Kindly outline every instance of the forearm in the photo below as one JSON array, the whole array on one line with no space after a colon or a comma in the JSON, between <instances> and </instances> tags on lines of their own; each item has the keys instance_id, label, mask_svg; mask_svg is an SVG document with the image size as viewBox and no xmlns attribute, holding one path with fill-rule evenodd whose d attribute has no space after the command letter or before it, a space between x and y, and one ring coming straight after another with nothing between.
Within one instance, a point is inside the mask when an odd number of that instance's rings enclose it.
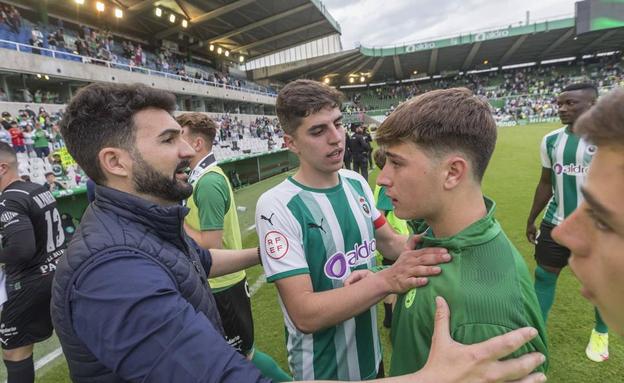
<instances>
[{"instance_id":1,"label":"forearm","mask_svg":"<svg viewBox=\"0 0 624 383\"><path fill-rule=\"evenodd\" d=\"M297 304L288 307L290 315L298 329L305 333L313 333L343 322L360 314L376 304L390 293L390 288L380 274L375 274L353 285L321 292L305 292L300 294L296 300Z\"/></svg>"},{"instance_id":2,"label":"forearm","mask_svg":"<svg viewBox=\"0 0 624 383\"><path fill-rule=\"evenodd\" d=\"M532 205L527 221L529 223L534 223L536 219L539 214L545 207L548 202L552 196L552 189L551 185L540 182L537 187L535 193Z\"/></svg>"},{"instance_id":3,"label":"forearm","mask_svg":"<svg viewBox=\"0 0 624 383\"><path fill-rule=\"evenodd\" d=\"M387 236L377 241L377 250L382 254L384 258L391 260L396 260L403 251L405 251L405 245L409 237L403 235L399 235L390 228L390 234Z\"/></svg>"},{"instance_id":4,"label":"forearm","mask_svg":"<svg viewBox=\"0 0 624 383\"><path fill-rule=\"evenodd\" d=\"M251 249L235 250L213 249L209 250L212 256L212 264L209 276L211 278L225 275L245 269L259 264L258 252L257 248L249 248Z\"/></svg>"}]
</instances>

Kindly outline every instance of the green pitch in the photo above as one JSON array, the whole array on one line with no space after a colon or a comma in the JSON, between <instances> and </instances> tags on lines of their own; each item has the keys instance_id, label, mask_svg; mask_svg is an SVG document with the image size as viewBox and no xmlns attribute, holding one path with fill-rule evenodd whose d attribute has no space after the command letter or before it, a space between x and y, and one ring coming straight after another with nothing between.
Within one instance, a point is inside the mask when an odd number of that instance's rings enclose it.
<instances>
[{"instance_id":1,"label":"green pitch","mask_svg":"<svg viewBox=\"0 0 624 383\"><path fill-rule=\"evenodd\" d=\"M544 134L559 127L556 123L500 129L497 147L484 181L484 192L497 201L497 217L501 222L507 234L524 256L530 268L534 269L533 250L524 237L525 223L540 172L539 155L539 142ZM610 338L610 360L600 364L589 361L585 356L584 352L594 320L592 306L579 295L579 284L567 268L560 277L555 304L549 317L548 330L551 359L549 377L549 382L620 382L624 374L624 341L613 333ZM275 358L287 370L282 315L278 306L275 287L271 284L255 283L261 275L261 267L255 267L248 271L249 284L257 289L252 299L257 347ZM236 192L236 196L244 242L248 246L256 246L257 240L253 227L255 203L260 194L283 180L286 175L279 175ZM61 357L37 371L38 382L69 382L65 360ZM36 359L40 358L58 347L58 342L53 340L37 347ZM388 330L382 329L384 345L386 372L391 352ZM373 171L370 178L373 183L378 171ZM3 365L0 378L5 379ZM380 324L383 310L380 306Z\"/></svg>"}]
</instances>

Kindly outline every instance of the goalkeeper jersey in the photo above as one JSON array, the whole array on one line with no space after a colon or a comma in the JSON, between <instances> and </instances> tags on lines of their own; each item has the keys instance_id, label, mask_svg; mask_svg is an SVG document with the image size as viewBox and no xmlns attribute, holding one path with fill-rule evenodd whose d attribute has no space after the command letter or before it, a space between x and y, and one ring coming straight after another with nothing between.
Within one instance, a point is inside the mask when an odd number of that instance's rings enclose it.
<instances>
[{"instance_id":1,"label":"goalkeeper jersey","mask_svg":"<svg viewBox=\"0 0 624 383\"><path fill-rule=\"evenodd\" d=\"M547 355L546 332L530 275L522 257L509 240L494 217L495 203L486 198L487 215L453 237L437 238L428 229L423 239L423 247L446 247L453 258L450 263L441 265L442 274L430 279L428 284L400 296L395 307L391 336L393 350L390 373L393 377L422 369L428 359L433 332L435 312L435 298L442 295L448 303L451 311L450 328L453 339L464 344L474 344L525 326L537 328L539 335L510 356L514 357L530 352L537 351ZM544 372L547 368L547 362L538 368Z\"/></svg>"},{"instance_id":2,"label":"goalkeeper jersey","mask_svg":"<svg viewBox=\"0 0 624 383\"><path fill-rule=\"evenodd\" d=\"M578 207L582 201L581 186L584 184L590 163L596 151L596 147L573 133L565 126L548 134L543 138L540 151L542 167L550 169L553 193L545 211L544 220L553 225L558 225Z\"/></svg>"},{"instance_id":3,"label":"goalkeeper jersey","mask_svg":"<svg viewBox=\"0 0 624 383\"><path fill-rule=\"evenodd\" d=\"M374 206L373 194L367 182L357 173L349 170L339 170L339 185L328 189L315 189L307 187L290 178L264 193L257 202L256 221L264 270L269 282L302 274L309 275L315 293L342 287L345 279L356 269L372 269L376 264L374 254L376 246L375 229L383 225L386 220ZM339 324L312 334L305 334L297 330L280 298L286 330L288 359L291 370L296 380L316 380L320 379L357 380L375 378L382 356L378 330L375 305L357 316Z\"/></svg>"}]
</instances>

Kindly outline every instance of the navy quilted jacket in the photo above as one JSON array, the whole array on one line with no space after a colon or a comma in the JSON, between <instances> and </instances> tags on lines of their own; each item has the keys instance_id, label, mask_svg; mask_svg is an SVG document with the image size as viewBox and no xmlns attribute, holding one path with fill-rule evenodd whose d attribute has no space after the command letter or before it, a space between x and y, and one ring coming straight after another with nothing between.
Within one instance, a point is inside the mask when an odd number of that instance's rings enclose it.
<instances>
[{"instance_id":1,"label":"navy quilted jacket","mask_svg":"<svg viewBox=\"0 0 624 383\"><path fill-rule=\"evenodd\" d=\"M211 265L211 256L184 234L182 223L188 209L181 206L162 207L127 193L97 185L95 201L87 209L77 232L60 262L54 279L51 310L55 328L60 340L74 382L250 382L265 381L257 370L225 342L214 298L205 280Z\"/></svg>"}]
</instances>

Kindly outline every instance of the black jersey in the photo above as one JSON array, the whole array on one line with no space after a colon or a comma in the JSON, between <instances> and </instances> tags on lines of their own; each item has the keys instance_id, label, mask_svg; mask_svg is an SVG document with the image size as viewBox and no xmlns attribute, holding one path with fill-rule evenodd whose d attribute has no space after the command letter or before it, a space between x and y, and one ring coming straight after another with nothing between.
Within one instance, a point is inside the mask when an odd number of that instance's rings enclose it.
<instances>
[{"instance_id":1,"label":"black jersey","mask_svg":"<svg viewBox=\"0 0 624 383\"><path fill-rule=\"evenodd\" d=\"M57 209L56 201L51 192L41 185L31 182L17 181L10 184L0 196L0 232L2 236L2 245L4 249L24 241L35 241L33 254L20 254L20 258L11 259L11 253L4 263L8 282L13 281L33 278L51 273L56 269L56 265L66 246L65 235L62 225L61 215Z\"/></svg>"}]
</instances>

